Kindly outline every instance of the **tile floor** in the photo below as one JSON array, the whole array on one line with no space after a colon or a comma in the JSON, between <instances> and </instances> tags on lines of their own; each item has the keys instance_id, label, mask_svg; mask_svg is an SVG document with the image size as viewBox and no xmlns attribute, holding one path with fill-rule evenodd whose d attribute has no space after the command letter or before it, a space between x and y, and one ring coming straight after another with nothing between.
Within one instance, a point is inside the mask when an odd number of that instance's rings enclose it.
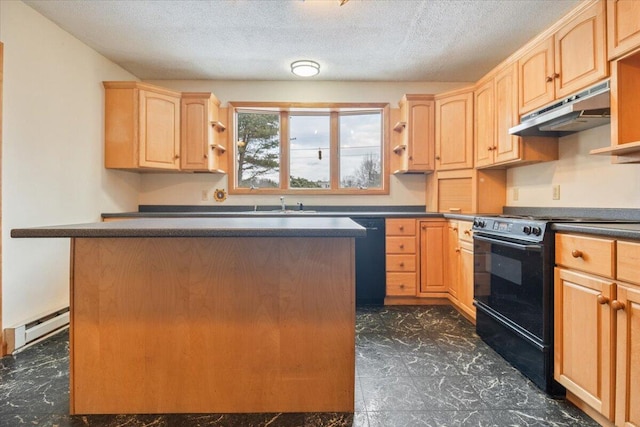
<instances>
[{"instance_id":1,"label":"tile floor","mask_svg":"<svg viewBox=\"0 0 640 427\"><path fill-rule=\"evenodd\" d=\"M387 307L358 309L356 323L356 398L354 414L276 414L136 415L68 416L68 332L60 333L14 355L0 359L0 427L32 426L175 427L223 426L228 427L275 426L368 426L372 427L447 426L598 426L568 402L548 398L482 342L474 333L474 327L449 306L430 306L426 307Z\"/></svg>"}]
</instances>

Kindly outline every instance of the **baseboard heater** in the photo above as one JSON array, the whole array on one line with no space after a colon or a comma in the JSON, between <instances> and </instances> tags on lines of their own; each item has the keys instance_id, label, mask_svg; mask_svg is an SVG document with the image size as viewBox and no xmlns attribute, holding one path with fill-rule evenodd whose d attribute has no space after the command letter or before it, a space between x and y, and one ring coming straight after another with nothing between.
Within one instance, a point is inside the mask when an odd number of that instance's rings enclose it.
<instances>
[{"instance_id":1,"label":"baseboard heater","mask_svg":"<svg viewBox=\"0 0 640 427\"><path fill-rule=\"evenodd\" d=\"M24 346L52 332L68 325L70 320L69 313L69 307L65 307L26 323L17 327L5 329L5 340L7 344L7 353L10 354Z\"/></svg>"}]
</instances>

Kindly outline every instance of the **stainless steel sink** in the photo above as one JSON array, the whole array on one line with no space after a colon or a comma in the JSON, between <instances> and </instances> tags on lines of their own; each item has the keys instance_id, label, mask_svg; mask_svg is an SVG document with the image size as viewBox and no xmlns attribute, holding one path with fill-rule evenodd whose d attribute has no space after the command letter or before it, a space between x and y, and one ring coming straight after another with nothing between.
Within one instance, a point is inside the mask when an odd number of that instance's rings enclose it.
<instances>
[{"instance_id":1,"label":"stainless steel sink","mask_svg":"<svg viewBox=\"0 0 640 427\"><path fill-rule=\"evenodd\" d=\"M274 209L276 210L271 210L259 211L261 210L253 211L247 211L239 212L244 214L269 215L277 214L288 215L292 215L309 214L318 212L313 210L288 210Z\"/></svg>"}]
</instances>

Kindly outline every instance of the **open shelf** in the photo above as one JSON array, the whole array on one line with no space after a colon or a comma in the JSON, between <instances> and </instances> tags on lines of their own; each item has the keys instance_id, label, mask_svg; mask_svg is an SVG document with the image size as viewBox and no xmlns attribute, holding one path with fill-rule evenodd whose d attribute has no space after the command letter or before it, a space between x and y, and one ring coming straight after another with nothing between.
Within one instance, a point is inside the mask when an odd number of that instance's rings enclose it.
<instances>
[{"instance_id":1,"label":"open shelf","mask_svg":"<svg viewBox=\"0 0 640 427\"><path fill-rule=\"evenodd\" d=\"M399 145L398 145L393 148L393 152L396 154L400 154L407 149L407 146L405 144L401 144Z\"/></svg>"},{"instance_id":2,"label":"open shelf","mask_svg":"<svg viewBox=\"0 0 640 427\"><path fill-rule=\"evenodd\" d=\"M211 121L211 125L218 129L218 131L220 131L221 132L226 130L226 127L222 122L218 121Z\"/></svg>"},{"instance_id":3,"label":"open shelf","mask_svg":"<svg viewBox=\"0 0 640 427\"><path fill-rule=\"evenodd\" d=\"M626 155L635 153L640 154L640 141L636 141L634 142L626 143L613 146L596 149L590 151L590 154L595 155Z\"/></svg>"},{"instance_id":4,"label":"open shelf","mask_svg":"<svg viewBox=\"0 0 640 427\"><path fill-rule=\"evenodd\" d=\"M226 151L226 147L220 144L211 144L210 146L211 148L219 151L222 153Z\"/></svg>"},{"instance_id":5,"label":"open shelf","mask_svg":"<svg viewBox=\"0 0 640 427\"><path fill-rule=\"evenodd\" d=\"M406 122L403 121L399 121L394 125L393 130L397 132L402 132L406 127Z\"/></svg>"}]
</instances>

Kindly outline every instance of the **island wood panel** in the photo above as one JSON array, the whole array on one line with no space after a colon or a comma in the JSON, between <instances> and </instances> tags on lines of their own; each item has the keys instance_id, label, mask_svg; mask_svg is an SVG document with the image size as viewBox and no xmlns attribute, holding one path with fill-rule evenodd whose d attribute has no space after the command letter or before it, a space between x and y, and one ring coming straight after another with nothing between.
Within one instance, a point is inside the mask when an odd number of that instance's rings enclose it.
<instances>
[{"instance_id":1,"label":"island wood panel","mask_svg":"<svg viewBox=\"0 0 640 427\"><path fill-rule=\"evenodd\" d=\"M350 412L354 411L355 337L355 294L354 243L352 238L76 238L72 247L71 414L105 413L297 412Z\"/></svg>"}]
</instances>

